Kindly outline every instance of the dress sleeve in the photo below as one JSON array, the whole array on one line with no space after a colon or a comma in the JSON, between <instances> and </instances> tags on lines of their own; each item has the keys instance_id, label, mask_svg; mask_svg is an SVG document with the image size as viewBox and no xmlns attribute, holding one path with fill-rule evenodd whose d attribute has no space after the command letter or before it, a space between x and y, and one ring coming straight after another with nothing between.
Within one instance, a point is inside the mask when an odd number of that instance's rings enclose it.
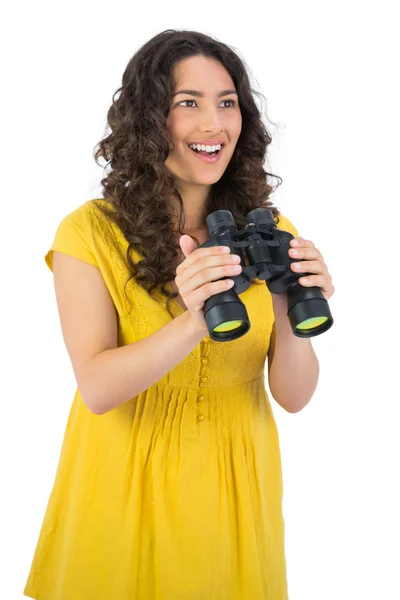
<instances>
[{"instance_id":1,"label":"dress sleeve","mask_svg":"<svg viewBox=\"0 0 400 600\"><path fill-rule=\"evenodd\" d=\"M290 233L295 237L299 236L298 232L296 228L289 219L284 216L280 214L279 215L279 223L277 224L277 228L281 230L286 231Z\"/></svg>"},{"instance_id":2,"label":"dress sleeve","mask_svg":"<svg viewBox=\"0 0 400 600\"><path fill-rule=\"evenodd\" d=\"M74 257L97 267L98 265L95 255L93 245L93 235L92 224L89 212L85 204L65 217L63 219L58 226L53 243L45 256L45 261L52 272L53 270L53 251L59 251Z\"/></svg>"}]
</instances>

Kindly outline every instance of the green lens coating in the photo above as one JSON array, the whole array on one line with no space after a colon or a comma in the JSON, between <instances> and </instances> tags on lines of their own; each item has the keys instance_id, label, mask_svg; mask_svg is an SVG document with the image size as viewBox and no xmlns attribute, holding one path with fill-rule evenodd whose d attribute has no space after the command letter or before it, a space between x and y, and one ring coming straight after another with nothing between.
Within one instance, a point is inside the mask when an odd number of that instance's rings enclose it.
<instances>
[{"instance_id":1,"label":"green lens coating","mask_svg":"<svg viewBox=\"0 0 400 600\"><path fill-rule=\"evenodd\" d=\"M327 321L328 321L328 317L316 317L308 319L307 319L299 324L300 325L297 325L296 329L302 330L306 330L318 327Z\"/></svg>"},{"instance_id":2,"label":"green lens coating","mask_svg":"<svg viewBox=\"0 0 400 600\"><path fill-rule=\"evenodd\" d=\"M222 332L233 331L237 329L242 326L244 322L241 320L235 320L233 321L229 321L225 322L214 328L213 327L213 331L217 333Z\"/></svg>"}]
</instances>

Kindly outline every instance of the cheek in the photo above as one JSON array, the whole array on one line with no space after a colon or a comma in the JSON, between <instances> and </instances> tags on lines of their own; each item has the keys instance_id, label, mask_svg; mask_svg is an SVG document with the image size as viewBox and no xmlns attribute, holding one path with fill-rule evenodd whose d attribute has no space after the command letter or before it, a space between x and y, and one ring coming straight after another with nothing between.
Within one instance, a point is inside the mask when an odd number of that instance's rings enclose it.
<instances>
[{"instance_id":1,"label":"cheek","mask_svg":"<svg viewBox=\"0 0 400 600\"><path fill-rule=\"evenodd\" d=\"M237 138L239 137L242 129L242 118L240 113L239 115L235 125L236 134Z\"/></svg>"},{"instance_id":2,"label":"cheek","mask_svg":"<svg viewBox=\"0 0 400 600\"><path fill-rule=\"evenodd\" d=\"M168 130L174 139L178 140L185 136L185 129L187 129L187 125L185 125L185 119L174 114L174 118L169 120L167 123Z\"/></svg>"}]
</instances>

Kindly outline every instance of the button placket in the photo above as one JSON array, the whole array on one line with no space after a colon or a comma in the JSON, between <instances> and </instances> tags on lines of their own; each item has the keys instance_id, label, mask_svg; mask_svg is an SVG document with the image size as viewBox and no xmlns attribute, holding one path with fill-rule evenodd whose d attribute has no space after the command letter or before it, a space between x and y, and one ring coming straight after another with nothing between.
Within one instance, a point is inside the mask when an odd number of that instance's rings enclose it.
<instances>
[{"instance_id":1,"label":"button placket","mask_svg":"<svg viewBox=\"0 0 400 600\"><path fill-rule=\"evenodd\" d=\"M201 357L200 381L200 387L208 382L208 378L206 369L208 364L209 364L209 360L206 355ZM205 396L200 393L197 398L197 402L200 409L201 403L205 401ZM200 422L204 420L204 414L198 413L196 417L197 421ZM205 337L203 342L207 343L210 339L209 335Z\"/></svg>"}]
</instances>

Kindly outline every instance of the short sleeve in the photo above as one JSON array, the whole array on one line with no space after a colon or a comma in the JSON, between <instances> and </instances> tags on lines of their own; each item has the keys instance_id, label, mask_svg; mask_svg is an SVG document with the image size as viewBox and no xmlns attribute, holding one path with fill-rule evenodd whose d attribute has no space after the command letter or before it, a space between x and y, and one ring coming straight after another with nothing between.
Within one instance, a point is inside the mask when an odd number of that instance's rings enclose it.
<instances>
[{"instance_id":1,"label":"short sleeve","mask_svg":"<svg viewBox=\"0 0 400 600\"><path fill-rule=\"evenodd\" d=\"M277 224L277 228L281 230L286 231L292 234L295 238L299 236L298 232L296 228L289 219L284 216L280 214L279 215L279 223Z\"/></svg>"},{"instance_id":2,"label":"short sleeve","mask_svg":"<svg viewBox=\"0 0 400 600\"><path fill-rule=\"evenodd\" d=\"M63 218L57 228L54 240L50 248L45 256L46 263L52 272L53 270L53 251L59 251L98 267L93 246L93 237L92 222L87 205L85 204Z\"/></svg>"}]
</instances>

